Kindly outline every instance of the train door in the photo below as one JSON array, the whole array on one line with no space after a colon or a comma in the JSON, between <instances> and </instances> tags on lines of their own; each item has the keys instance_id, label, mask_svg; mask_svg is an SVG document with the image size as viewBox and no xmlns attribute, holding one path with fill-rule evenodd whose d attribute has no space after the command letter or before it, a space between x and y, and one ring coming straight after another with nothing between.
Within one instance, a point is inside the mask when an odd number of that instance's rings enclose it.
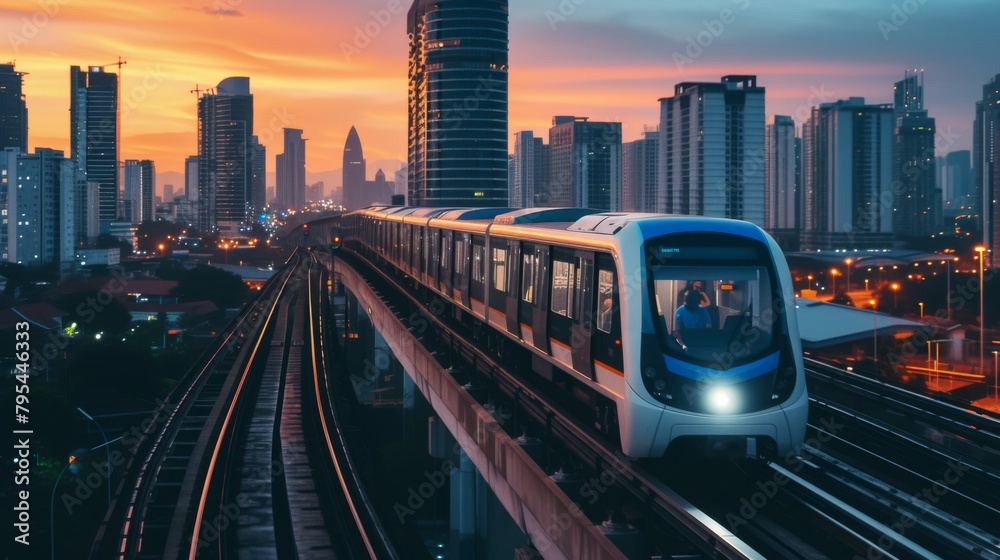
<instances>
[{"instance_id":1,"label":"train door","mask_svg":"<svg viewBox=\"0 0 1000 560\"><path fill-rule=\"evenodd\" d=\"M596 256L596 293L592 336L591 353L596 374L600 370L613 375L623 376L623 362L619 294L615 264L611 255L599 252Z\"/></svg>"},{"instance_id":2,"label":"train door","mask_svg":"<svg viewBox=\"0 0 1000 560\"><path fill-rule=\"evenodd\" d=\"M506 330L515 336L519 336L518 315L518 279L520 278L521 252L521 246L519 241L511 240L508 243L507 269L508 273L507 289L503 301L505 306Z\"/></svg>"},{"instance_id":3,"label":"train door","mask_svg":"<svg viewBox=\"0 0 1000 560\"><path fill-rule=\"evenodd\" d=\"M459 301L467 308L471 309L471 305L468 281L471 261L470 257L471 253L471 235L467 233L458 233L455 242L453 275L453 299Z\"/></svg>"},{"instance_id":4,"label":"train door","mask_svg":"<svg viewBox=\"0 0 1000 560\"><path fill-rule=\"evenodd\" d=\"M519 336L523 340L543 351L548 352L548 341L545 327L547 308L544 302L546 293L543 282L547 275L544 271L547 267L547 247L540 246L532 243L523 243L521 247L520 286L518 305Z\"/></svg>"},{"instance_id":5,"label":"train door","mask_svg":"<svg viewBox=\"0 0 1000 560\"><path fill-rule=\"evenodd\" d=\"M594 303L593 292L594 260L593 253L560 248L553 248L551 265L550 309L548 330L554 358L593 378L590 336L592 328L593 308Z\"/></svg>"},{"instance_id":6,"label":"train door","mask_svg":"<svg viewBox=\"0 0 1000 560\"><path fill-rule=\"evenodd\" d=\"M473 312L481 318L485 319L486 315L485 305L486 299L486 265L487 257L484 236L473 235L471 245L471 267L469 287L470 298Z\"/></svg>"},{"instance_id":7,"label":"train door","mask_svg":"<svg viewBox=\"0 0 1000 560\"><path fill-rule=\"evenodd\" d=\"M453 232L449 231L441 231L440 271L439 280L439 289L450 298L453 298L452 289L452 273L453 263L452 259L453 239Z\"/></svg>"},{"instance_id":8,"label":"train door","mask_svg":"<svg viewBox=\"0 0 1000 560\"><path fill-rule=\"evenodd\" d=\"M438 255L440 244L440 230L428 228L426 239L426 244L427 250L425 251L426 257L424 268L425 275L424 279L425 283L433 287L437 286L439 259Z\"/></svg>"}]
</instances>

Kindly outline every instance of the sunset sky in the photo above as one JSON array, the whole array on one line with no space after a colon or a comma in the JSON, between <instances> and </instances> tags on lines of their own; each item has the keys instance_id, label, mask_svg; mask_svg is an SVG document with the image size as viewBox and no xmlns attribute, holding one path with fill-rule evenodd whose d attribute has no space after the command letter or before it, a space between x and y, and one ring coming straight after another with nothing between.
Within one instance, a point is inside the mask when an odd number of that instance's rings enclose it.
<instances>
[{"instance_id":1,"label":"sunset sky","mask_svg":"<svg viewBox=\"0 0 1000 560\"><path fill-rule=\"evenodd\" d=\"M756 74L766 93L767 114L792 114L799 126L813 104L864 95L869 102L891 103L893 82L902 78L905 67L926 69L925 105L944 132L943 151L970 149L975 100L981 97L982 85L1000 70L996 33L1000 4L994 0L845 0L830 2L774 0L510 0L510 134L528 128L545 137L553 115L562 114L621 121L625 142L639 138L644 126L658 122L658 98L672 95L674 84L683 81L717 81L723 74ZM228 76L249 76L255 100L255 130L268 149L268 171L272 174L283 127L304 128L309 172L339 169L347 130L357 125L372 175L372 161L406 159L406 14L410 0L162 0L145 4L113 0L0 0L0 29L3 53L24 73L29 116L29 148L50 147L68 151L69 66L105 65L122 57L128 61L122 68L122 158L153 159L159 172L182 171L183 158L196 153L196 86L212 87Z\"/></svg>"}]
</instances>

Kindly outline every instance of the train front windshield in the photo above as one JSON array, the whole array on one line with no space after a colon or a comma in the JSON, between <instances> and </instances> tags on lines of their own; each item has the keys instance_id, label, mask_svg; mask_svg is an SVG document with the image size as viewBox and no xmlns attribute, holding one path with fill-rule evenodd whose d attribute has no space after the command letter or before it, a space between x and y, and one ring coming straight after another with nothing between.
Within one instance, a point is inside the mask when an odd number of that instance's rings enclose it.
<instances>
[{"instance_id":1,"label":"train front windshield","mask_svg":"<svg viewBox=\"0 0 1000 560\"><path fill-rule=\"evenodd\" d=\"M685 361L721 370L758 359L777 349L780 313L776 312L776 284L769 257L761 244L742 238L707 234L696 237L686 234L662 238L646 247L652 285L652 311L665 353Z\"/></svg>"}]
</instances>

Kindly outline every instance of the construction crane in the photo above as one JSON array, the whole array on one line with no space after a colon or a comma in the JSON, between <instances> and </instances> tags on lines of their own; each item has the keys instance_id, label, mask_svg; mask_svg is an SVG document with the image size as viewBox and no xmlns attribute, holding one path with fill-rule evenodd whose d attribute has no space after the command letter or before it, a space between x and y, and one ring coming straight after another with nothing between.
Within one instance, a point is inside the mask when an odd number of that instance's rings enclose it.
<instances>
[{"instance_id":1,"label":"construction crane","mask_svg":"<svg viewBox=\"0 0 1000 560\"><path fill-rule=\"evenodd\" d=\"M200 99L202 91L203 92L208 95L214 94L216 88L211 88L201 89L197 83L195 89L191 90L190 89L190 93L194 93Z\"/></svg>"}]
</instances>

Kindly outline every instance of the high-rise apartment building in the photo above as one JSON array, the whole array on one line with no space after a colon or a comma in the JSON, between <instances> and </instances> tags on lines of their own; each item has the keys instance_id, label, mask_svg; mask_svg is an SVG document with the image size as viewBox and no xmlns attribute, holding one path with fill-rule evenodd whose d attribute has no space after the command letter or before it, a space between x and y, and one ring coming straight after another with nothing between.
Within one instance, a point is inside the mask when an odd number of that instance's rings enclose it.
<instances>
[{"instance_id":1,"label":"high-rise apartment building","mask_svg":"<svg viewBox=\"0 0 1000 560\"><path fill-rule=\"evenodd\" d=\"M23 85L23 73L15 70L14 63L0 65L0 150L10 147L18 148L22 152L27 152L27 135L28 125L26 101L22 91Z\"/></svg>"},{"instance_id":2,"label":"high-rise apartment building","mask_svg":"<svg viewBox=\"0 0 1000 560\"><path fill-rule=\"evenodd\" d=\"M676 84L674 96L661 99L658 207L664 212L748 220L759 225L764 226L764 145L765 123L764 102L765 88L757 86L756 76L748 75L724 75L719 83L696 83L688 82Z\"/></svg>"},{"instance_id":3,"label":"high-rise apartment building","mask_svg":"<svg viewBox=\"0 0 1000 560\"><path fill-rule=\"evenodd\" d=\"M305 149L305 141L302 137L303 129L284 128L284 153L276 155L276 193L279 207L283 209L293 209L299 212L306 204Z\"/></svg>"},{"instance_id":4,"label":"high-rise apartment building","mask_svg":"<svg viewBox=\"0 0 1000 560\"><path fill-rule=\"evenodd\" d=\"M537 196L545 196L548 191L549 169L549 152L548 147L540 137L535 137L532 131L523 131L515 133L514 151L512 161L513 173L510 174L509 205L516 208L527 208L536 207Z\"/></svg>"},{"instance_id":5,"label":"high-rise apartment building","mask_svg":"<svg viewBox=\"0 0 1000 560\"><path fill-rule=\"evenodd\" d=\"M198 177L199 169L199 156L190 156L185 159L185 186L184 195L186 199L193 202L197 202L199 193L198 189L199 181Z\"/></svg>"},{"instance_id":6,"label":"high-rise apartment building","mask_svg":"<svg viewBox=\"0 0 1000 560\"><path fill-rule=\"evenodd\" d=\"M199 120L198 188L199 212L198 227L204 232L218 232L224 234L235 234L250 223L252 177L255 150L252 145L253 117L253 100L248 77L230 77L219 83L214 93L201 95L198 102Z\"/></svg>"},{"instance_id":7,"label":"high-rise apartment building","mask_svg":"<svg viewBox=\"0 0 1000 560\"><path fill-rule=\"evenodd\" d=\"M862 97L846 99L812 108L810 117L803 129L803 249L810 250L818 249L887 248L892 246L893 207L894 201L892 189L894 112L892 105L867 105Z\"/></svg>"},{"instance_id":8,"label":"high-rise apartment building","mask_svg":"<svg viewBox=\"0 0 1000 560\"><path fill-rule=\"evenodd\" d=\"M74 198L77 191L77 170L73 160L65 158L62 151L36 147L34 154L21 153L19 148L8 148L0 153L0 202L3 206L4 235L0 236L0 252L7 261L30 266L38 266L72 262L75 252L76 230L74 219Z\"/></svg>"},{"instance_id":9,"label":"high-rise apartment building","mask_svg":"<svg viewBox=\"0 0 1000 560\"><path fill-rule=\"evenodd\" d=\"M93 66L84 71L78 66L72 66L70 72L70 135L71 157L76 163L77 169L85 175L87 183L97 183L98 197L98 215L101 231L106 233L110 225L118 216L119 173L118 164L119 147L118 78L116 74L105 72L102 67Z\"/></svg>"},{"instance_id":10,"label":"high-rise apartment building","mask_svg":"<svg viewBox=\"0 0 1000 560\"><path fill-rule=\"evenodd\" d=\"M976 113L974 122L972 163L973 169L973 180L977 195L977 209L980 215L980 223L982 227L982 243L991 249L991 254L995 255L999 247L994 240L1000 236L1000 229L996 223L998 216L996 208L1000 195L995 178L997 174L997 139L1000 135L1000 73L983 86L982 98L976 104Z\"/></svg>"},{"instance_id":11,"label":"high-rise apartment building","mask_svg":"<svg viewBox=\"0 0 1000 560\"><path fill-rule=\"evenodd\" d=\"M622 157L621 122L591 122L587 117L555 116L549 132L549 167L548 196L538 196L538 206L556 207L560 206L583 207L609 211L619 211L621 206Z\"/></svg>"},{"instance_id":12,"label":"high-rise apartment building","mask_svg":"<svg viewBox=\"0 0 1000 560\"><path fill-rule=\"evenodd\" d=\"M126 160L124 167L124 191L122 211L122 220L138 225L145 221L152 221L154 216L155 165L152 160Z\"/></svg>"},{"instance_id":13,"label":"high-rise apartment building","mask_svg":"<svg viewBox=\"0 0 1000 560\"><path fill-rule=\"evenodd\" d=\"M765 136L765 205L764 228L770 232L787 231L796 232L799 228L799 197L797 176L798 170L796 150L795 124L791 116L776 115L772 124L767 125Z\"/></svg>"},{"instance_id":14,"label":"high-rise apartment building","mask_svg":"<svg viewBox=\"0 0 1000 560\"><path fill-rule=\"evenodd\" d=\"M506 206L508 190L508 4L507 0L414 0L408 13L407 30L409 38L408 153L408 203L419 206Z\"/></svg>"},{"instance_id":15,"label":"high-rise apartment building","mask_svg":"<svg viewBox=\"0 0 1000 560\"><path fill-rule=\"evenodd\" d=\"M659 131L657 126L644 130L642 139L622 144L622 197L621 210L628 212L658 212L656 192L658 183Z\"/></svg>"}]
</instances>

